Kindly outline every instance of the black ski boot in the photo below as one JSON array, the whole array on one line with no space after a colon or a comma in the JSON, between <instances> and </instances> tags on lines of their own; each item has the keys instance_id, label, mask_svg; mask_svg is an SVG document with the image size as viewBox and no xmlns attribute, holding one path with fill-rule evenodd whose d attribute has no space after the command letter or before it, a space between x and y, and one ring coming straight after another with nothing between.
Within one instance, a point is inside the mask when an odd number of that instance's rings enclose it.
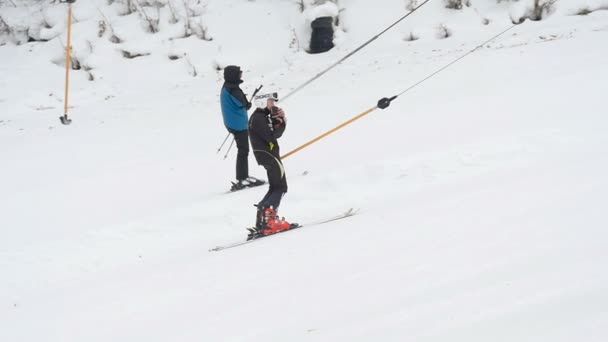
<instances>
[{"instance_id":1,"label":"black ski boot","mask_svg":"<svg viewBox=\"0 0 608 342\"><path fill-rule=\"evenodd\" d=\"M265 209L263 206L253 205L257 208L256 215L256 220L255 227L247 228L249 232L249 234L247 240L250 240L254 239L263 235L263 232L266 227L265 213Z\"/></svg>"}]
</instances>

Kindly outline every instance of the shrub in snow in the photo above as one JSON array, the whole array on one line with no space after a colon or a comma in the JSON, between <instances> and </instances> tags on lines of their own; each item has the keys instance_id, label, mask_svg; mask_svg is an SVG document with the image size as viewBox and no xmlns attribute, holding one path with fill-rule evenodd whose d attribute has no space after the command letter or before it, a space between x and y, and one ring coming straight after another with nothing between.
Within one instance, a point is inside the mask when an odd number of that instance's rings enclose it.
<instances>
[{"instance_id":1,"label":"shrub in snow","mask_svg":"<svg viewBox=\"0 0 608 342\"><path fill-rule=\"evenodd\" d=\"M170 24L175 24L183 19L184 31L180 38L186 38L194 35L203 40L208 41L212 41L213 37L209 34L209 30L203 19L203 14L206 14L207 5L200 2L200 0L183 0L182 7L177 6L171 3L171 1L167 2L169 9L170 16L168 20Z\"/></svg>"},{"instance_id":2,"label":"shrub in snow","mask_svg":"<svg viewBox=\"0 0 608 342\"><path fill-rule=\"evenodd\" d=\"M168 1L167 4L169 8L170 15L169 20L168 19L169 24L175 24L179 22L179 21L175 7L173 6L171 1Z\"/></svg>"},{"instance_id":3,"label":"shrub in snow","mask_svg":"<svg viewBox=\"0 0 608 342\"><path fill-rule=\"evenodd\" d=\"M167 4L165 2L158 0L137 0L139 5L142 6L154 7L159 8L163 7Z\"/></svg>"},{"instance_id":4,"label":"shrub in snow","mask_svg":"<svg viewBox=\"0 0 608 342\"><path fill-rule=\"evenodd\" d=\"M575 15L582 15L580 16L588 15L594 12L594 11L603 10L608 10L608 1L604 2L606 3L596 3L596 6L586 7L580 8L576 11Z\"/></svg>"},{"instance_id":5,"label":"shrub in snow","mask_svg":"<svg viewBox=\"0 0 608 342\"><path fill-rule=\"evenodd\" d=\"M213 60L211 63L212 69L219 73L220 72L223 70L223 67L221 63L216 60Z\"/></svg>"},{"instance_id":6,"label":"shrub in snow","mask_svg":"<svg viewBox=\"0 0 608 342\"><path fill-rule=\"evenodd\" d=\"M298 37L296 32L295 29L292 29L292 37L289 46L290 49L295 49L293 50L297 51L300 49L300 45Z\"/></svg>"},{"instance_id":7,"label":"shrub in snow","mask_svg":"<svg viewBox=\"0 0 608 342\"><path fill-rule=\"evenodd\" d=\"M122 5L121 10L118 14L118 15L123 16L129 15L137 11L137 8L135 4L134 0L110 0L109 4L117 3L118 4Z\"/></svg>"},{"instance_id":8,"label":"shrub in snow","mask_svg":"<svg viewBox=\"0 0 608 342\"><path fill-rule=\"evenodd\" d=\"M10 27L6 23L0 15L0 45L4 45L9 40L11 32Z\"/></svg>"},{"instance_id":9,"label":"shrub in snow","mask_svg":"<svg viewBox=\"0 0 608 342\"><path fill-rule=\"evenodd\" d=\"M419 39L419 35L418 37L413 31L410 31L408 35L407 35L402 39L405 41L415 41Z\"/></svg>"},{"instance_id":10,"label":"shrub in snow","mask_svg":"<svg viewBox=\"0 0 608 342\"><path fill-rule=\"evenodd\" d=\"M202 17L199 17L195 20L191 20L190 23L190 28L191 32L199 38L206 41L212 41L213 39L209 33L208 34L208 30L207 26L203 23Z\"/></svg>"},{"instance_id":11,"label":"shrub in snow","mask_svg":"<svg viewBox=\"0 0 608 342\"><path fill-rule=\"evenodd\" d=\"M146 32L153 33L158 33L159 31L160 17L160 8L156 7L156 17L154 17L148 13L144 7L140 6L141 9L138 9L138 12L145 22L144 23L144 28Z\"/></svg>"},{"instance_id":12,"label":"shrub in snow","mask_svg":"<svg viewBox=\"0 0 608 342\"><path fill-rule=\"evenodd\" d=\"M115 32L114 28L110 22L101 10L98 11L101 15L103 19L99 21L98 32L98 37L103 37L108 27L110 29L111 35L109 39L111 43L117 44L122 43L122 41L115 33Z\"/></svg>"},{"instance_id":13,"label":"shrub in snow","mask_svg":"<svg viewBox=\"0 0 608 342\"><path fill-rule=\"evenodd\" d=\"M587 15L593 12L594 11L592 11L588 8L582 8L575 14L580 15Z\"/></svg>"},{"instance_id":14,"label":"shrub in snow","mask_svg":"<svg viewBox=\"0 0 608 342\"><path fill-rule=\"evenodd\" d=\"M202 3L201 0L182 0L184 6L186 10L186 14L191 17L194 17L201 16L206 13L207 9L207 5L206 3Z\"/></svg>"},{"instance_id":15,"label":"shrub in snow","mask_svg":"<svg viewBox=\"0 0 608 342\"><path fill-rule=\"evenodd\" d=\"M576 12L576 15L588 15L592 13L593 13L593 11L586 7L578 10L578 12Z\"/></svg>"},{"instance_id":16,"label":"shrub in snow","mask_svg":"<svg viewBox=\"0 0 608 342\"><path fill-rule=\"evenodd\" d=\"M198 75L197 69L191 61L186 53L184 53L184 58L187 63L189 67L189 74L193 77L197 77Z\"/></svg>"},{"instance_id":17,"label":"shrub in snow","mask_svg":"<svg viewBox=\"0 0 608 342\"><path fill-rule=\"evenodd\" d=\"M149 56L151 54L147 52L142 53L132 52L125 50L121 50L122 54L123 57L127 59L132 59L145 56Z\"/></svg>"},{"instance_id":18,"label":"shrub in snow","mask_svg":"<svg viewBox=\"0 0 608 342\"><path fill-rule=\"evenodd\" d=\"M538 21L544 19L548 16L554 12L556 0L523 0L521 1L515 2L511 9L511 14L510 12L511 19L514 24L518 24L523 23L525 19L529 19L534 21Z\"/></svg>"},{"instance_id":19,"label":"shrub in snow","mask_svg":"<svg viewBox=\"0 0 608 342\"><path fill-rule=\"evenodd\" d=\"M437 37L440 39L444 39L448 38L452 35L452 31L447 27L443 24L440 24L437 28Z\"/></svg>"},{"instance_id":20,"label":"shrub in snow","mask_svg":"<svg viewBox=\"0 0 608 342\"><path fill-rule=\"evenodd\" d=\"M534 5L530 19L533 20L541 20L550 14L554 11L554 5L558 0L534 0Z\"/></svg>"},{"instance_id":21,"label":"shrub in snow","mask_svg":"<svg viewBox=\"0 0 608 342\"><path fill-rule=\"evenodd\" d=\"M411 11L418 7L418 0L405 0L406 4L406 6L405 6L407 10Z\"/></svg>"},{"instance_id":22,"label":"shrub in snow","mask_svg":"<svg viewBox=\"0 0 608 342\"><path fill-rule=\"evenodd\" d=\"M463 8L463 5L468 7L468 6L472 5L470 4L470 0L445 0L446 6L446 8L459 10Z\"/></svg>"},{"instance_id":23,"label":"shrub in snow","mask_svg":"<svg viewBox=\"0 0 608 342\"><path fill-rule=\"evenodd\" d=\"M107 26L104 20L100 20L98 24L98 37L101 38L105 34L107 27Z\"/></svg>"}]
</instances>

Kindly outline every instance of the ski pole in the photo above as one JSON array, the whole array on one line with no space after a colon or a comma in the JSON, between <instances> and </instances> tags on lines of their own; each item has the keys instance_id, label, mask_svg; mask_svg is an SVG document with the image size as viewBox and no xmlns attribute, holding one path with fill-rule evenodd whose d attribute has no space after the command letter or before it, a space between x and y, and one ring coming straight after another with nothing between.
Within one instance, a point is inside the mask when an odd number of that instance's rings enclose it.
<instances>
[{"instance_id":1,"label":"ski pole","mask_svg":"<svg viewBox=\"0 0 608 342\"><path fill-rule=\"evenodd\" d=\"M223 147L228 139L230 135L230 134L229 132L223 142L217 150L216 154L220 152Z\"/></svg>"},{"instance_id":2,"label":"ski pole","mask_svg":"<svg viewBox=\"0 0 608 342\"><path fill-rule=\"evenodd\" d=\"M262 89L263 85L261 85L257 88L256 88L252 96L250 101L249 102L253 101L253 99L261 89Z\"/></svg>"},{"instance_id":3,"label":"ski pole","mask_svg":"<svg viewBox=\"0 0 608 342\"><path fill-rule=\"evenodd\" d=\"M232 139L232 140L225 155L224 156L224 160L226 159L234 143L235 139Z\"/></svg>"},{"instance_id":4,"label":"ski pole","mask_svg":"<svg viewBox=\"0 0 608 342\"><path fill-rule=\"evenodd\" d=\"M72 15L72 4L76 0L65 0L66 3L68 3L68 15L67 34L66 57L66 65L65 84L64 107L64 115L60 116L60 120L63 125L69 125L72 120L68 118L68 112L69 80L69 72L71 65L71 37Z\"/></svg>"}]
</instances>

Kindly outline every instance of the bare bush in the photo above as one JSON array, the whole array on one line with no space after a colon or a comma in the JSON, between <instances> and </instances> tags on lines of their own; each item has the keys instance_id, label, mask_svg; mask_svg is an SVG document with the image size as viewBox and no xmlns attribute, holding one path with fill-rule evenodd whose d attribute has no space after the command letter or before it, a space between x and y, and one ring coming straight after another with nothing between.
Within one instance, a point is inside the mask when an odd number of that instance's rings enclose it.
<instances>
[{"instance_id":1,"label":"bare bush","mask_svg":"<svg viewBox=\"0 0 608 342\"><path fill-rule=\"evenodd\" d=\"M534 0L534 7L532 13L529 17L532 20L541 20L548 15L552 13L554 9L554 5L558 0Z\"/></svg>"},{"instance_id":2,"label":"bare bush","mask_svg":"<svg viewBox=\"0 0 608 342\"><path fill-rule=\"evenodd\" d=\"M102 11L98 8L98 10L101 15L103 20L102 19L99 23L99 29L98 36L101 37L105 34L106 29L108 26L112 34L110 38L109 39L111 43L117 44L122 43L122 40L117 36L113 27L109 20L107 18Z\"/></svg>"},{"instance_id":3,"label":"bare bush","mask_svg":"<svg viewBox=\"0 0 608 342\"><path fill-rule=\"evenodd\" d=\"M89 82L90 81L94 81L95 79L95 78L92 72L93 68L90 66L86 64L82 64L82 68L87 74Z\"/></svg>"},{"instance_id":4,"label":"bare bush","mask_svg":"<svg viewBox=\"0 0 608 342\"><path fill-rule=\"evenodd\" d=\"M405 8L409 11L413 11L414 9L418 7L418 0L405 0L406 4L405 3Z\"/></svg>"},{"instance_id":5,"label":"bare bush","mask_svg":"<svg viewBox=\"0 0 608 342\"><path fill-rule=\"evenodd\" d=\"M101 38L105 34L107 27L107 26L104 20L100 20L98 23L98 37Z\"/></svg>"},{"instance_id":6,"label":"bare bush","mask_svg":"<svg viewBox=\"0 0 608 342\"><path fill-rule=\"evenodd\" d=\"M74 70L80 70L82 69L82 65L79 59L76 57L72 55L71 58L71 69Z\"/></svg>"},{"instance_id":7,"label":"bare bush","mask_svg":"<svg viewBox=\"0 0 608 342\"><path fill-rule=\"evenodd\" d=\"M171 1L169 0L168 3L167 2L170 12L169 24L176 24L179 20L175 9L173 6Z\"/></svg>"},{"instance_id":8,"label":"bare bush","mask_svg":"<svg viewBox=\"0 0 608 342\"><path fill-rule=\"evenodd\" d=\"M123 11L118 14L122 16L129 15L136 12L137 10L137 8L134 1L132 0L121 0L121 2L123 5Z\"/></svg>"},{"instance_id":9,"label":"bare bush","mask_svg":"<svg viewBox=\"0 0 608 342\"><path fill-rule=\"evenodd\" d=\"M183 0L184 10L185 8L184 27L184 39L193 35L197 36L199 39L207 41L212 41L213 39L209 32L208 28L203 20L203 15L206 11L206 4L201 4L200 0L194 1L196 2Z\"/></svg>"},{"instance_id":10,"label":"bare bush","mask_svg":"<svg viewBox=\"0 0 608 342\"><path fill-rule=\"evenodd\" d=\"M160 8L156 6L157 12L157 17L155 18L150 17L142 5L140 1L141 0L135 0L135 1L139 6L139 8L136 7L136 9L140 15L146 22L145 26L145 30L150 33L155 33L159 32L160 16Z\"/></svg>"},{"instance_id":11,"label":"bare bush","mask_svg":"<svg viewBox=\"0 0 608 342\"><path fill-rule=\"evenodd\" d=\"M128 59L132 59L140 57L148 56L151 54L149 53L138 53L130 52L126 50L123 50L121 51L124 58Z\"/></svg>"},{"instance_id":12,"label":"bare bush","mask_svg":"<svg viewBox=\"0 0 608 342\"><path fill-rule=\"evenodd\" d=\"M542 20L551 14L554 10L554 5L559 0L534 0L531 7L520 17L514 18L512 17L511 19L514 24L519 24L524 23L525 19L529 19L534 21L538 21Z\"/></svg>"},{"instance_id":13,"label":"bare bush","mask_svg":"<svg viewBox=\"0 0 608 342\"><path fill-rule=\"evenodd\" d=\"M452 36L452 32L448 27L443 24L440 24L437 28L437 37L440 39L446 39Z\"/></svg>"},{"instance_id":14,"label":"bare bush","mask_svg":"<svg viewBox=\"0 0 608 342\"><path fill-rule=\"evenodd\" d=\"M208 32L208 28L207 27L203 22L202 17L199 17L195 19L197 20L189 20L190 26L189 28L191 33L195 35L200 39L207 41L212 41L213 39ZM194 19L196 18L191 18Z\"/></svg>"},{"instance_id":15,"label":"bare bush","mask_svg":"<svg viewBox=\"0 0 608 342\"><path fill-rule=\"evenodd\" d=\"M295 29L292 28L292 38L290 42L289 47L290 49L294 49L295 51L299 51L300 49L300 45L298 37L296 32Z\"/></svg>"},{"instance_id":16,"label":"bare bush","mask_svg":"<svg viewBox=\"0 0 608 342\"><path fill-rule=\"evenodd\" d=\"M469 7L471 5L470 0L445 0L446 4L446 8L460 10L465 6Z\"/></svg>"},{"instance_id":17,"label":"bare bush","mask_svg":"<svg viewBox=\"0 0 608 342\"><path fill-rule=\"evenodd\" d=\"M419 39L419 35L418 37L413 31L410 31L408 35L407 35L402 39L405 41L415 41Z\"/></svg>"},{"instance_id":18,"label":"bare bush","mask_svg":"<svg viewBox=\"0 0 608 342\"><path fill-rule=\"evenodd\" d=\"M577 11L576 15L580 15L583 16L591 14L593 11L588 8L582 8Z\"/></svg>"},{"instance_id":19,"label":"bare bush","mask_svg":"<svg viewBox=\"0 0 608 342\"><path fill-rule=\"evenodd\" d=\"M3 34L10 34L10 30L11 31L9 26L4 20L1 15L0 17L0 35Z\"/></svg>"},{"instance_id":20,"label":"bare bush","mask_svg":"<svg viewBox=\"0 0 608 342\"><path fill-rule=\"evenodd\" d=\"M7 41L8 41L11 34L11 29L1 16L0 17L0 45L5 45Z\"/></svg>"},{"instance_id":21,"label":"bare bush","mask_svg":"<svg viewBox=\"0 0 608 342\"><path fill-rule=\"evenodd\" d=\"M196 68L190 60L186 53L184 53L184 58L188 64L189 66L189 74L193 77L197 77L198 75L197 69Z\"/></svg>"},{"instance_id":22,"label":"bare bush","mask_svg":"<svg viewBox=\"0 0 608 342\"><path fill-rule=\"evenodd\" d=\"M200 16L206 13L207 9L207 5L206 3L202 3L201 0L183 0L184 7L186 11L186 15L191 17L195 17Z\"/></svg>"},{"instance_id":23,"label":"bare bush","mask_svg":"<svg viewBox=\"0 0 608 342\"><path fill-rule=\"evenodd\" d=\"M223 79L223 77L221 74L221 73L223 69L224 68L222 64L216 60L214 60L211 62L211 66L216 73L216 74L218 77L218 79Z\"/></svg>"}]
</instances>

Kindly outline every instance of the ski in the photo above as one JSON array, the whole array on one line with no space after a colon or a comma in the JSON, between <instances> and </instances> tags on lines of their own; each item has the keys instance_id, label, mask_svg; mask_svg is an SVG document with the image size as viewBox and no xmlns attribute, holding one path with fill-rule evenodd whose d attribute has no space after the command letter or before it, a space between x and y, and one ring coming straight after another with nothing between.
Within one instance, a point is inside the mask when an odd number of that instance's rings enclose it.
<instances>
[{"instance_id":1,"label":"ski","mask_svg":"<svg viewBox=\"0 0 608 342\"><path fill-rule=\"evenodd\" d=\"M236 183L238 182L231 182L231 185L232 183L230 190L226 193L236 192L251 188L253 188L264 185L267 183L264 181L259 179L255 179L255 182L247 184L247 185Z\"/></svg>"},{"instance_id":2,"label":"ski","mask_svg":"<svg viewBox=\"0 0 608 342\"><path fill-rule=\"evenodd\" d=\"M295 224L292 228L274 234L261 236L255 238L250 240L247 240L225 245L216 247L209 250L209 252L219 251L236 247L255 242L261 239L277 235L297 229L307 226L311 226L318 225L350 217L355 215L358 213L358 209L351 208L343 213L335 216L308 223L302 224Z\"/></svg>"}]
</instances>

